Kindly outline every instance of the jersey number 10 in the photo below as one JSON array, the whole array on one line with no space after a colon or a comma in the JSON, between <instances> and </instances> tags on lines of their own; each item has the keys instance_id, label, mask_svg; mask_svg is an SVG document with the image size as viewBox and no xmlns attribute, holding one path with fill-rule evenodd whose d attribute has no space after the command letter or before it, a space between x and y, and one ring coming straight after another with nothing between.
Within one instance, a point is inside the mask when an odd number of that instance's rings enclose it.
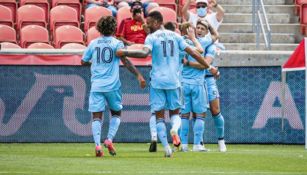
<instances>
[{"instance_id":1,"label":"jersey number 10","mask_svg":"<svg viewBox=\"0 0 307 175\"><path fill-rule=\"evenodd\" d=\"M100 48L101 47L96 47L95 49L97 53L97 64L100 64L101 60L104 63L111 63L113 58L113 52L112 48L108 47ZM105 53L109 53L108 55Z\"/></svg>"}]
</instances>

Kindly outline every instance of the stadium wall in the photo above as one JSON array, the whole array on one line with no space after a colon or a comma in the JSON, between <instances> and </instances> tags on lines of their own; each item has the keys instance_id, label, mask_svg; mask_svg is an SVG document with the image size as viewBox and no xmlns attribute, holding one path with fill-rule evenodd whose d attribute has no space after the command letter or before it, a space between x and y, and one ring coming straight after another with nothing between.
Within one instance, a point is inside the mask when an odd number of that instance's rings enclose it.
<instances>
[{"instance_id":1,"label":"stadium wall","mask_svg":"<svg viewBox=\"0 0 307 175\"><path fill-rule=\"evenodd\" d=\"M91 116L88 110L88 96L90 88L90 72L89 67L78 66L80 59L80 52L62 52L49 53L43 57L38 58L39 52L23 51L10 52L0 51L0 142L92 142L91 129ZM229 51L221 54L217 60L222 75L218 82L221 99L221 109L225 119L225 138L228 143L273 143L304 144L304 80L305 76L304 72L291 72L287 74L286 99L286 108L284 118L282 118L281 99L281 65L289 56L291 52L233 52ZM148 123L150 115L148 88L141 90L135 78L123 66L120 70L120 77L122 82L123 104L122 122L114 142L150 142L150 136ZM204 139L206 143L216 143L216 139L214 124L210 114L206 117L205 135ZM105 112L102 138L106 137L110 114ZM149 82L150 66L137 66ZM66 57L66 62L70 59L75 60L65 65L61 64L61 59L52 59L54 55ZM17 57L14 59L10 58L11 63L4 58ZM192 133L190 132L190 141L192 141ZM24 56L27 60L22 59Z\"/></svg>"}]
</instances>

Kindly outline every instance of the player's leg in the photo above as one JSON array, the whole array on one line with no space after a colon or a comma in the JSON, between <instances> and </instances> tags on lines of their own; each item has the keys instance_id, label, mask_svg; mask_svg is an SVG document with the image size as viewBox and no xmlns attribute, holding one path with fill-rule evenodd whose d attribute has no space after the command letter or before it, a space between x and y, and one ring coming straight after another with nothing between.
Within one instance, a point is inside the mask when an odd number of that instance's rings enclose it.
<instances>
[{"instance_id":1,"label":"player's leg","mask_svg":"<svg viewBox=\"0 0 307 175\"><path fill-rule=\"evenodd\" d=\"M171 157L172 155L172 151L168 143L166 128L164 114L165 113L166 99L165 91L161 89L157 89L150 87L150 103L151 111L155 111L156 119L156 121L157 133L162 145L164 148L166 157Z\"/></svg>"},{"instance_id":2,"label":"player's leg","mask_svg":"<svg viewBox=\"0 0 307 175\"><path fill-rule=\"evenodd\" d=\"M181 119L179 113L180 113L180 109L182 106L183 97L182 96L181 87L178 87L180 88L170 90L166 90L166 94L167 102L166 102L168 107L171 119L171 123L172 127L170 131L173 141L173 145L178 148L180 147L181 142L180 138L178 134L178 131L181 126Z\"/></svg>"},{"instance_id":3,"label":"player's leg","mask_svg":"<svg viewBox=\"0 0 307 175\"><path fill-rule=\"evenodd\" d=\"M206 92L204 86L200 85L193 85L193 88L191 88L192 109L192 110L195 115L195 121L193 127L194 138L193 147L193 151L206 151L208 150L204 148L203 143L203 138L205 127L205 119L207 108L208 99L207 99L205 94Z\"/></svg>"},{"instance_id":4,"label":"player's leg","mask_svg":"<svg viewBox=\"0 0 307 175\"><path fill-rule=\"evenodd\" d=\"M191 90L189 85L184 83L183 84L183 95L184 101L181 110L181 124L180 137L182 146L181 149L183 152L187 152L188 150L188 143L189 127L190 127L189 123L190 113L192 109L191 102L192 104L191 95Z\"/></svg>"},{"instance_id":5,"label":"player's leg","mask_svg":"<svg viewBox=\"0 0 307 175\"><path fill-rule=\"evenodd\" d=\"M101 92L92 92L90 93L89 102L89 111L92 112L92 118L93 116L92 125L92 131L93 137L95 144L95 152L97 157L102 157L103 155L103 151L101 147L101 132L103 121L103 112L105 109L105 101L104 97Z\"/></svg>"},{"instance_id":6,"label":"player's leg","mask_svg":"<svg viewBox=\"0 0 307 175\"><path fill-rule=\"evenodd\" d=\"M107 147L110 154L114 156L115 154L116 156L116 151L114 146L113 143L113 138L114 138L116 134L120 124L120 120L122 105L122 95L120 90L116 90L114 91L105 93L105 96L109 106L111 113L112 116L110 120L109 128L107 136L107 138L104 142L105 147Z\"/></svg>"},{"instance_id":7,"label":"player's leg","mask_svg":"<svg viewBox=\"0 0 307 175\"><path fill-rule=\"evenodd\" d=\"M228 151L227 150L225 143L224 136L224 118L220 111L220 104L218 88L217 89L216 80L213 78L208 78L206 79L208 90L208 92L210 104L210 109L212 116L214 120L214 124L216 129L216 133L218 138L218 141L219 151L224 152Z\"/></svg>"},{"instance_id":8,"label":"player's leg","mask_svg":"<svg viewBox=\"0 0 307 175\"><path fill-rule=\"evenodd\" d=\"M151 143L149 148L149 152L156 152L157 150L157 132L156 121L156 117L155 113L152 113L150 119L149 123L151 138Z\"/></svg>"}]
</instances>

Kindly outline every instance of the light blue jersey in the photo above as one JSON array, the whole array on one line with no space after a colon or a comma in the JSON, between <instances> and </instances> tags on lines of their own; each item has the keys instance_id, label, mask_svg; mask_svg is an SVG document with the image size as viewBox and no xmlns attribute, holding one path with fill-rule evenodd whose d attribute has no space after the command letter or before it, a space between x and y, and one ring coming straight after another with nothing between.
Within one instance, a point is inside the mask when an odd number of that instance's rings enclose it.
<instances>
[{"instance_id":1,"label":"light blue jersey","mask_svg":"<svg viewBox=\"0 0 307 175\"><path fill-rule=\"evenodd\" d=\"M119 89L121 85L119 77L119 70L120 58L116 56L116 50L124 48L124 43L111 36L109 37L100 37L92 41L85 51L82 60L86 62L92 61L91 70L91 81L92 85L91 88L91 92L108 92L113 91Z\"/></svg>"},{"instance_id":2,"label":"light blue jersey","mask_svg":"<svg viewBox=\"0 0 307 175\"><path fill-rule=\"evenodd\" d=\"M216 46L213 44L210 45L205 48L205 57L211 57L212 59L212 61L211 65L215 66L214 65L214 59L216 55ZM206 70L206 75L212 76L212 73L210 71Z\"/></svg>"},{"instance_id":3,"label":"light blue jersey","mask_svg":"<svg viewBox=\"0 0 307 175\"><path fill-rule=\"evenodd\" d=\"M189 66L185 66L183 67L182 76L182 82L187 84L196 85L203 85L204 79L204 70L198 69ZM197 62L192 56L187 54L186 57L189 62ZM192 46L194 47L194 45L192 41L188 39L186 39L186 42ZM203 39L199 39L197 40L202 40L203 43L205 43ZM204 54L203 52L202 57Z\"/></svg>"},{"instance_id":4,"label":"light blue jersey","mask_svg":"<svg viewBox=\"0 0 307 175\"><path fill-rule=\"evenodd\" d=\"M151 78L151 87L158 89L175 89L180 87L180 64L181 64L180 60L179 51L185 50L188 46L184 39L178 34L174 32L164 29L160 29L146 37L145 44L152 52L152 69L150 74Z\"/></svg>"}]
</instances>

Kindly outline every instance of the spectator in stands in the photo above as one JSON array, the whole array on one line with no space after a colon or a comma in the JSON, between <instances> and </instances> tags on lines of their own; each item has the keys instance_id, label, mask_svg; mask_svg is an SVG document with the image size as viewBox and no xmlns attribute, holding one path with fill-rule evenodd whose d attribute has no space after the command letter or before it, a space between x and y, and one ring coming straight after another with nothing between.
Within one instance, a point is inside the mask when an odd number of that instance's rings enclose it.
<instances>
[{"instance_id":1,"label":"spectator in stands","mask_svg":"<svg viewBox=\"0 0 307 175\"><path fill-rule=\"evenodd\" d=\"M206 19L215 30L217 31L223 19L224 15L224 10L222 6L217 3L217 0L196 0L196 4L197 14L195 14L189 11L191 2L193 0L187 0L185 6L184 4L182 11L184 21L185 20L192 23L195 27L196 26L197 20L200 19ZM216 11L215 13L213 9L217 10Z\"/></svg>"},{"instance_id":2,"label":"spectator in stands","mask_svg":"<svg viewBox=\"0 0 307 175\"><path fill-rule=\"evenodd\" d=\"M142 3L139 1L133 1L135 2L131 3L131 7L130 11L132 14L132 18L128 18L122 21L119 27L117 35L119 39L120 39L127 45L131 45L136 43L143 44L144 44L146 36L147 36L147 32L144 24L145 24L142 6Z\"/></svg>"},{"instance_id":3,"label":"spectator in stands","mask_svg":"<svg viewBox=\"0 0 307 175\"><path fill-rule=\"evenodd\" d=\"M91 8L97 6L102 6L107 8L112 11L112 15L115 16L116 16L117 12L117 8L112 4L114 3L113 0L110 2L107 0L86 0L87 4L87 7L85 8Z\"/></svg>"},{"instance_id":4,"label":"spectator in stands","mask_svg":"<svg viewBox=\"0 0 307 175\"><path fill-rule=\"evenodd\" d=\"M145 16L147 16L152 9L156 7L159 7L159 4L155 2L149 2L151 3L146 3L148 4L144 6Z\"/></svg>"},{"instance_id":5,"label":"spectator in stands","mask_svg":"<svg viewBox=\"0 0 307 175\"><path fill-rule=\"evenodd\" d=\"M104 142L104 145L112 156L116 156L116 151L113 144L113 140L120 124L120 119L122 107L122 102L121 85L119 77L119 70L120 60L130 72L134 74L139 82L141 88L145 88L146 84L145 80L142 75L130 61L126 57L122 57L119 52L119 49L125 48L123 42L113 37L117 25L115 19L111 16L103 17L97 22L96 28L102 36L92 41L88 47L84 52L81 62L82 65L91 65L91 88L89 98L89 111L92 112L93 119L92 124L92 131L96 149L95 147L96 157L103 157L103 151L101 145L101 133L103 121L102 117L107 102L112 116L110 120L109 128L107 138Z\"/></svg>"}]
</instances>

